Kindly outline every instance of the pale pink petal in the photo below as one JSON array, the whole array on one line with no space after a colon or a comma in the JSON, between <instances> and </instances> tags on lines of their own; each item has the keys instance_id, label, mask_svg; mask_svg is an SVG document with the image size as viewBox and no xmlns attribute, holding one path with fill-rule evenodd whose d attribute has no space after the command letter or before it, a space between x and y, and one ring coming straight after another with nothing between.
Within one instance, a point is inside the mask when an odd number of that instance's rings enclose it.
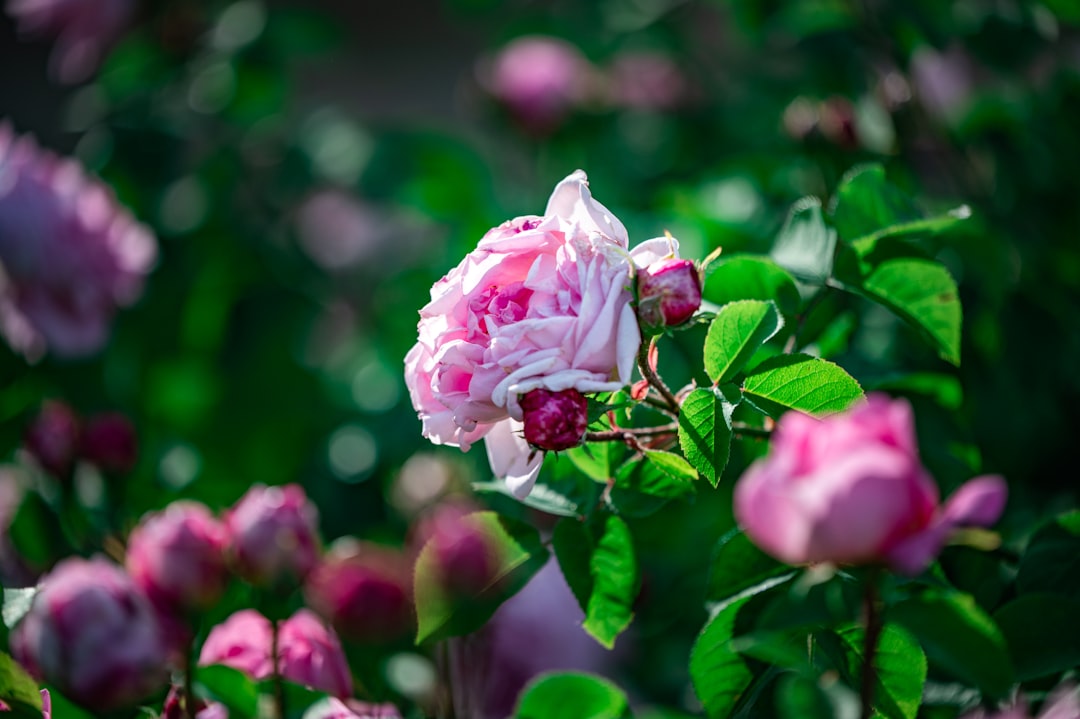
<instances>
[{"instance_id":1,"label":"pale pink petal","mask_svg":"<svg viewBox=\"0 0 1080 719\"><path fill-rule=\"evenodd\" d=\"M985 475L970 480L963 485L945 502L943 514L945 521L953 527L962 526L990 526L998 520L1004 510L1008 490L1004 479L997 475Z\"/></svg>"},{"instance_id":2,"label":"pale pink petal","mask_svg":"<svg viewBox=\"0 0 1080 719\"><path fill-rule=\"evenodd\" d=\"M514 420L507 420L495 424L485 437L485 442L491 467L496 477L505 481L513 494L520 499L526 497L534 486L543 462L543 453L532 449L524 439L522 423Z\"/></svg>"}]
</instances>

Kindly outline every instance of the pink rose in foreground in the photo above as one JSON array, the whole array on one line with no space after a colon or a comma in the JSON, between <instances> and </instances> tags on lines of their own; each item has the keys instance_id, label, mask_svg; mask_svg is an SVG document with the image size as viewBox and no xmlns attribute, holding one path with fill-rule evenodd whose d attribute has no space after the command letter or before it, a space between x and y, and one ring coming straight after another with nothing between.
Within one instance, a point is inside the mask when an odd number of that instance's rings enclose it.
<instances>
[{"instance_id":1,"label":"pink rose in foreground","mask_svg":"<svg viewBox=\"0 0 1080 719\"><path fill-rule=\"evenodd\" d=\"M917 453L913 414L909 403L878 394L848 411L819 420L794 411L783 415L775 430L769 455L756 461L736 483L733 503L735 516L749 538L767 552L789 564L824 562L854 564L883 562L902 574L917 575L931 562L957 526L986 526L995 522L1003 510L1007 489L1002 477L983 476L962 485L944 505L940 507L937 487L921 464Z\"/></svg>"},{"instance_id":2,"label":"pink rose in foreground","mask_svg":"<svg viewBox=\"0 0 1080 719\"><path fill-rule=\"evenodd\" d=\"M542 134L554 130L574 107L586 98L592 67L583 54L571 44L558 38L542 36L519 37L505 46L481 72L481 79L491 94L504 104L525 129Z\"/></svg>"},{"instance_id":3,"label":"pink rose in foreground","mask_svg":"<svg viewBox=\"0 0 1080 719\"><path fill-rule=\"evenodd\" d=\"M79 83L89 78L102 62L108 50L121 35L134 10L133 0L7 0L6 10L18 23L19 32L26 35L55 37L56 41L50 61L50 71L55 79L66 84Z\"/></svg>"},{"instance_id":4,"label":"pink rose in foreground","mask_svg":"<svg viewBox=\"0 0 1080 719\"><path fill-rule=\"evenodd\" d=\"M625 227L602 205L592 199L584 172L577 171L556 186L543 217L519 217L489 231L467 257L431 289L431 302L420 310L419 340L405 358L405 374L412 401L423 424L423 434L435 443L462 447L463 452L484 436L492 469L520 498L529 494L543 459L521 436L523 413L519 397L539 387L556 393L570 388L582 393L614 391L629 383L640 338L629 289L632 264Z\"/></svg>"},{"instance_id":5,"label":"pink rose in foreground","mask_svg":"<svg viewBox=\"0 0 1080 719\"><path fill-rule=\"evenodd\" d=\"M204 505L188 501L175 501L162 512L145 517L130 535L127 549L126 566L132 578L152 599L168 608L184 611L208 610L219 600L225 589L229 578L224 555L226 536L224 527Z\"/></svg>"},{"instance_id":6,"label":"pink rose in foreground","mask_svg":"<svg viewBox=\"0 0 1080 719\"><path fill-rule=\"evenodd\" d=\"M224 515L232 557L238 574L254 584L261 585L304 578L318 562L320 547L317 531L318 519L317 509L308 499L303 489L297 483L281 486L255 485Z\"/></svg>"},{"instance_id":7,"label":"pink rose in foreground","mask_svg":"<svg viewBox=\"0 0 1080 719\"><path fill-rule=\"evenodd\" d=\"M74 702L98 712L105 712L133 705L164 686L167 679L165 646L151 604L121 568L100 557L90 560L72 558L62 561L45 577L29 611L11 634L12 656L29 671L53 685Z\"/></svg>"},{"instance_id":8,"label":"pink rose in foreground","mask_svg":"<svg viewBox=\"0 0 1080 719\"><path fill-rule=\"evenodd\" d=\"M0 123L0 330L13 348L34 360L48 349L58 354L72 356L92 354L104 345L115 309L132 304L141 293L142 281L155 259L157 248L153 235L118 204L109 187L88 176L74 160L62 159L38 147L30 137L16 137L9 124Z\"/></svg>"},{"instance_id":9,"label":"pink rose in foreground","mask_svg":"<svg viewBox=\"0 0 1080 719\"><path fill-rule=\"evenodd\" d=\"M352 679L339 640L332 630L328 628L310 610L302 609L279 625L278 647L279 669L285 679L339 697L352 695ZM211 630L202 648L198 661L199 665L223 664L245 673L257 680L267 679L274 672L271 658L272 628L271 621L251 608L237 612Z\"/></svg>"}]
</instances>

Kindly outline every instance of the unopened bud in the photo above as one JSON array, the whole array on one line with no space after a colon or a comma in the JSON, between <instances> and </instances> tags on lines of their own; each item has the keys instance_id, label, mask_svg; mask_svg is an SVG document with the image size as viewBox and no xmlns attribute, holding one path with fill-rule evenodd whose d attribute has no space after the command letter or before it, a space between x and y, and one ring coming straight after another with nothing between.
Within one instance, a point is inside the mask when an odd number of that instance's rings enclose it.
<instances>
[{"instance_id":1,"label":"unopened bud","mask_svg":"<svg viewBox=\"0 0 1080 719\"><path fill-rule=\"evenodd\" d=\"M500 568L500 555L495 541L479 523L470 520L469 514L476 510L467 504L457 503L446 503L439 506L419 523L416 533L417 542L430 547L441 585L453 594L468 596L478 595L492 583Z\"/></svg>"},{"instance_id":2,"label":"unopened bud","mask_svg":"<svg viewBox=\"0 0 1080 719\"><path fill-rule=\"evenodd\" d=\"M81 443L81 453L84 458L106 472L121 474L128 472L134 467L137 457L137 439L135 429L129 419L120 413L104 413L90 418L86 424Z\"/></svg>"},{"instance_id":3,"label":"unopened bud","mask_svg":"<svg viewBox=\"0 0 1080 719\"><path fill-rule=\"evenodd\" d=\"M28 452L45 471L58 478L65 478L69 476L79 448L80 422L74 411L65 403L57 401L48 401L43 404L39 413L25 430L24 444Z\"/></svg>"},{"instance_id":4,"label":"unopened bud","mask_svg":"<svg viewBox=\"0 0 1080 719\"><path fill-rule=\"evenodd\" d=\"M678 258L668 258L657 261L638 273L638 316L644 327L655 328L677 326L689 320L700 307L702 289L700 273L692 260Z\"/></svg>"},{"instance_id":5,"label":"unopened bud","mask_svg":"<svg viewBox=\"0 0 1080 719\"><path fill-rule=\"evenodd\" d=\"M268 585L306 577L318 560L320 545L317 531L318 511L298 484L280 486L254 485L224 517L232 556L238 574L255 585Z\"/></svg>"},{"instance_id":6,"label":"unopened bud","mask_svg":"<svg viewBox=\"0 0 1080 719\"><path fill-rule=\"evenodd\" d=\"M521 396L520 405L523 411L524 437L529 444L540 449L556 451L571 449L583 443L588 423L588 404L586 398L574 388L556 392L541 388L537 388Z\"/></svg>"}]
</instances>

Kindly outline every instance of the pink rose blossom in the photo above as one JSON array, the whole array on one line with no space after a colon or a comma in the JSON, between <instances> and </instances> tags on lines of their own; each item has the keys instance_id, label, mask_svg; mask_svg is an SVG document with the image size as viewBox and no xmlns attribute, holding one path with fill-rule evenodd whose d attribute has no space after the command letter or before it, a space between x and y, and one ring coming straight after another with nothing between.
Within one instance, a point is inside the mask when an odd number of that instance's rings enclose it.
<instances>
[{"instance_id":1,"label":"pink rose blossom","mask_svg":"<svg viewBox=\"0 0 1080 719\"><path fill-rule=\"evenodd\" d=\"M14 349L35 360L48 349L60 355L74 356L90 354L104 346L112 316L117 308L132 304L140 295L143 279L154 262L157 250L154 236L119 205L108 187L89 177L74 160L62 159L38 147L30 137L16 137L10 125L0 122L0 331Z\"/></svg>"},{"instance_id":2,"label":"pink rose blossom","mask_svg":"<svg viewBox=\"0 0 1080 719\"><path fill-rule=\"evenodd\" d=\"M230 548L237 573L254 584L261 585L294 579L303 579L318 561L320 546L317 533L318 517L317 509L308 499L302 488L297 483L281 486L254 485L224 517Z\"/></svg>"},{"instance_id":3,"label":"pink rose blossom","mask_svg":"<svg viewBox=\"0 0 1080 719\"><path fill-rule=\"evenodd\" d=\"M629 383L640 338L629 289L633 267L626 231L621 222L591 196L585 174L579 170L557 184L543 217L519 217L489 231L467 257L431 289L431 302L420 310L419 340L405 358L406 380L426 437L437 444L457 445L464 451L484 436L492 469L520 497L526 496L534 484L543 457L521 437L523 413L519 397L538 387L557 392L573 388L582 393L614 391Z\"/></svg>"},{"instance_id":4,"label":"pink rose blossom","mask_svg":"<svg viewBox=\"0 0 1080 719\"><path fill-rule=\"evenodd\" d=\"M941 507L937 487L921 464L917 452L912 409L907 402L875 394L847 412L819 420L797 412L786 413L777 424L769 456L756 461L739 480L734 491L734 514L750 539L767 552L790 564L829 562L853 564L883 562L899 573L916 575L928 565L957 526L989 526L1002 514L1007 489L1002 477L985 476L967 482Z\"/></svg>"},{"instance_id":5,"label":"pink rose blossom","mask_svg":"<svg viewBox=\"0 0 1080 719\"><path fill-rule=\"evenodd\" d=\"M45 577L29 611L13 631L11 645L13 657L29 671L51 684L76 703L101 713L134 705L163 686L167 679L165 645L151 604L121 568L102 558L89 559L70 558L61 562Z\"/></svg>"},{"instance_id":6,"label":"pink rose blossom","mask_svg":"<svg viewBox=\"0 0 1080 719\"><path fill-rule=\"evenodd\" d=\"M184 611L208 609L216 603L224 592L229 579L224 554L226 539L224 527L204 505L188 501L172 502L163 512L147 516L130 534L125 564L134 581L153 599L166 607Z\"/></svg>"},{"instance_id":7,"label":"pink rose blossom","mask_svg":"<svg viewBox=\"0 0 1080 719\"><path fill-rule=\"evenodd\" d=\"M108 50L120 36L134 11L134 0L7 0L6 11L17 21L20 33L37 36L46 35L56 37L56 42L50 61L52 75L60 82L67 84L78 83L87 79L97 70Z\"/></svg>"},{"instance_id":8,"label":"pink rose blossom","mask_svg":"<svg viewBox=\"0 0 1080 719\"><path fill-rule=\"evenodd\" d=\"M302 609L279 625L278 646L279 669L283 678L338 697L346 697L352 695L352 678L339 641L335 633L327 627L310 610ZM257 681L270 677L273 672L273 663L271 659L272 627L270 620L253 609L246 609L237 612L211 630L202 648L198 662L201 666L222 664L247 674Z\"/></svg>"}]
</instances>

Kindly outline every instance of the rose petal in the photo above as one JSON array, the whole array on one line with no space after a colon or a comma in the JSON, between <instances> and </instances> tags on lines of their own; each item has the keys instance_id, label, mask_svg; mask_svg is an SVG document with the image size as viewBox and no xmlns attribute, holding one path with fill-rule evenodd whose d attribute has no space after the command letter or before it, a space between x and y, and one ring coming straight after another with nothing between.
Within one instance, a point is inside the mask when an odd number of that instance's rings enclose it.
<instances>
[{"instance_id":1,"label":"rose petal","mask_svg":"<svg viewBox=\"0 0 1080 719\"><path fill-rule=\"evenodd\" d=\"M505 420L494 425L485 437L485 443L488 454L489 462L496 477L504 480L515 497L522 499L527 496L536 482L543 460L543 453L533 450L523 438L523 424L515 420Z\"/></svg>"}]
</instances>

